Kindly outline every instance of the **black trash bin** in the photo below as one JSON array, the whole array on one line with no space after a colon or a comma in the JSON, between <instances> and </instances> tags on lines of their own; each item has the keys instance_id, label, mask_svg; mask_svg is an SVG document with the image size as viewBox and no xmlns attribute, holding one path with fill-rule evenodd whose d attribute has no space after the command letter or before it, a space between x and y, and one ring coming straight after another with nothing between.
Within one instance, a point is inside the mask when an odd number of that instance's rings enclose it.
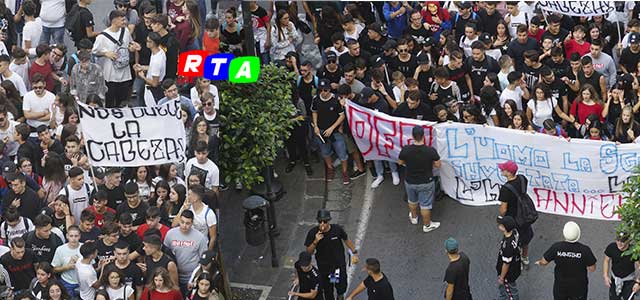
<instances>
[{"instance_id":1,"label":"black trash bin","mask_svg":"<svg viewBox=\"0 0 640 300\"><path fill-rule=\"evenodd\" d=\"M267 236L265 221L266 221L264 208L268 205L267 200L259 196L254 195L244 200L243 205L246 211L244 216L245 236L247 243L252 246L259 246L265 243Z\"/></svg>"}]
</instances>

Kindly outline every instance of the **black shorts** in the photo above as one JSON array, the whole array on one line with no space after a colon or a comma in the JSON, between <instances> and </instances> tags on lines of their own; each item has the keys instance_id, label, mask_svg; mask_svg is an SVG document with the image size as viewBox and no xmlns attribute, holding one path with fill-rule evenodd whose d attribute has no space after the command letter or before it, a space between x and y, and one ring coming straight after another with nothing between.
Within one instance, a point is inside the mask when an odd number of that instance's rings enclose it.
<instances>
[{"instance_id":1,"label":"black shorts","mask_svg":"<svg viewBox=\"0 0 640 300\"><path fill-rule=\"evenodd\" d=\"M534 235L531 225L528 226L524 227L522 227L517 229L519 234L519 240L520 246L525 246L529 244L532 239Z\"/></svg>"}]
</instances>

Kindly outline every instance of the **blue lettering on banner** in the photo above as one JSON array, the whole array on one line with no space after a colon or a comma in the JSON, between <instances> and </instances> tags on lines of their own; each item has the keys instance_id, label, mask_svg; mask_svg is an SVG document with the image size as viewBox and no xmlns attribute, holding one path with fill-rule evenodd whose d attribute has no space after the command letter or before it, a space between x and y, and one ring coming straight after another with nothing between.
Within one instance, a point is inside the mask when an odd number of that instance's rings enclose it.
<instances>
[{"instance_id":1,"label":"blue lettering on banner","mask_svg":"<svg viewBox=\"0 0 640 300\"><path fill-rule=\"evenodd\" d=\"M448 156L450 158L468 158L468 145L465 143L461 145L458 145L458 128L448 128L446 129Z\"/></svg>"},{"instance_id":2,"label":"blue lettering on banner","mask_svg":"<svg viewBox=\"0 0 640 300\"><path fill-rule=\"evenodd\" d=\"M591 162L589 158L584 157L580 157L575 160L571 158L571 152L563 152L563 164L561 168L567 170L578 172L585 172L589 173L592 172Z\"/></svg>"},{"instance_id":3,"label":"blue lettering on banner","mask_svg":"<svg viewBox=\"0 0 640 300\"><path fill-rule=\"evenodd\" d=\"M619 154L617 148L615 144L605 144L600 147L600 160L599 160L602 173L609 175L614 173L620 169L626 172L632 172L639 162L638 153L634 152L623 153Z\"/></svg>"}]
</instances>

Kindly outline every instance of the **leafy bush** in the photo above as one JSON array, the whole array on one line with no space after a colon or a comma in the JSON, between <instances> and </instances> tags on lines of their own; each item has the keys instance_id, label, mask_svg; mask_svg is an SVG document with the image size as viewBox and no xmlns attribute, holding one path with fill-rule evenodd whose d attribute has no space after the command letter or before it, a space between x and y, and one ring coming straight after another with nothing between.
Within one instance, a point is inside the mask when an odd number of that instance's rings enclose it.
<instances>
[{"instance_id":1,"label":"leafy bush","mask_svg":"<svg viewBox=\"0 0 640 300\"><path fill-rule=\"evenodd\" d=\"M640 257L640 179L640 166L635 168L634 174L629 177L623 187L624 203L617 211L621 218L621 222L618 226L617 231L629 234L631 244L628 250L623 254L627 255L631 255L634 260L638 260Z\"/></svg>"}]
</instances>

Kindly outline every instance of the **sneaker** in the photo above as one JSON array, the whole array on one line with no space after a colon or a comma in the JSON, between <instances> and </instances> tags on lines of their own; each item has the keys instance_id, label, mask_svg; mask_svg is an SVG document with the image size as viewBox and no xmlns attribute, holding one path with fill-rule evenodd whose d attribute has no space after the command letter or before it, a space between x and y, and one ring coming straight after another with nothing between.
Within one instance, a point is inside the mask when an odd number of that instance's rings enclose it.
<instances>
[{"instance_id":1,"label":"sneaker","mask_svg":"<svg viewBox=\"0 0 640 300\"><path fill-rule=\"evenodd\" d=\"M350 180L347 172L343 172L342 175L343 179L343 183L344 185L348 185L350 182Z\"/></svg>"},{"instance_id":2,"label":"sneaker","mask_svg":"<svg viewBox=\"0 0 640 300\"><path fill-rule=\"evenodd\" d=\"M383 176L379 176L372 182L371 187L372 188L376 188L383 182L384 178Z\"/></svg>"},{"instance_id":3,"label":"sneaker","mask_svg":"<svg viewBox=\"0 0 640 300\"><path fill-rule=\"evenodd\" d=\"M335 175L335 169L333 168L329 168L331 169L327 169L326 174L326 180L330 182L331 181L332 181Z\"/></svg>"},{"instance_id":4,"label":"sneaker","mask_svg":"<svg viewBox=\"0 0 640 300\"><path fill-rule=\"evenodd\" d=\"M366 172L364 171L360 171L356 169L350 176L350 179L354 180L363 176L364 175L366 175Z\"/></svg>"},{"instance_id":5,"label":"sneaker","mask_svg":"<svg viewBox=\"0 0 640 300\"><path fill-rule=\"evenodd\" d=\"M306 173L307 176L311 176L313 175L313 171L311 167L308 163L305 163L304 166Z\"/></svg>"},{"instance_id":6,"label":"sneaker","mask_svg":"<svg viewBox=\"0 0 640 300\"><path fill-rule=\"evenodd\" d=\"M399 185L400 181L400 178L398 172L394 172L390 173L392 174L392 179L393 185Z\"/></svg>"},{"instance_id":7,"label":"sneaker","mask_svg":"<svg viewBox=\"0 0 640 300\"><path fill-rule=\"evenodd\" d=\"M427 233L432 231L440 227L440 222L438 222L430 221L432 222L428 225L423 225L423 232Z\"/></svg>"},{"instance_id":8,"label":"sneaker","mask_svg":"<svg viewBox=\"0 0 640 300\"><path fill-rule=\"evenodd\" d=\"M285 169L285 173L290 173L292 171L296 164L293 160L292 162L289 163Z\"/></svg>"},{"instance_id":9,"label":"sneaker","mask_svg":"<svg viewBox=\"0 0 640 300\"><path fill-rule=\"evenodd\" d=\"M418 217L416 216L415 218L411 216L411 212L409 212L409 217L410 223L414 225L418 224Z\"/></svg>"},{"instance_id":10,"label":"sneaker","mask_svg":"<svg viewBox=\"0 0 640 300\"><path fill-rule=\"evenodd\" d=\"M527 257L522 257L522 261L523 269L528 270L529 268L529 258Z\"/></svg>"}]
</instances>

